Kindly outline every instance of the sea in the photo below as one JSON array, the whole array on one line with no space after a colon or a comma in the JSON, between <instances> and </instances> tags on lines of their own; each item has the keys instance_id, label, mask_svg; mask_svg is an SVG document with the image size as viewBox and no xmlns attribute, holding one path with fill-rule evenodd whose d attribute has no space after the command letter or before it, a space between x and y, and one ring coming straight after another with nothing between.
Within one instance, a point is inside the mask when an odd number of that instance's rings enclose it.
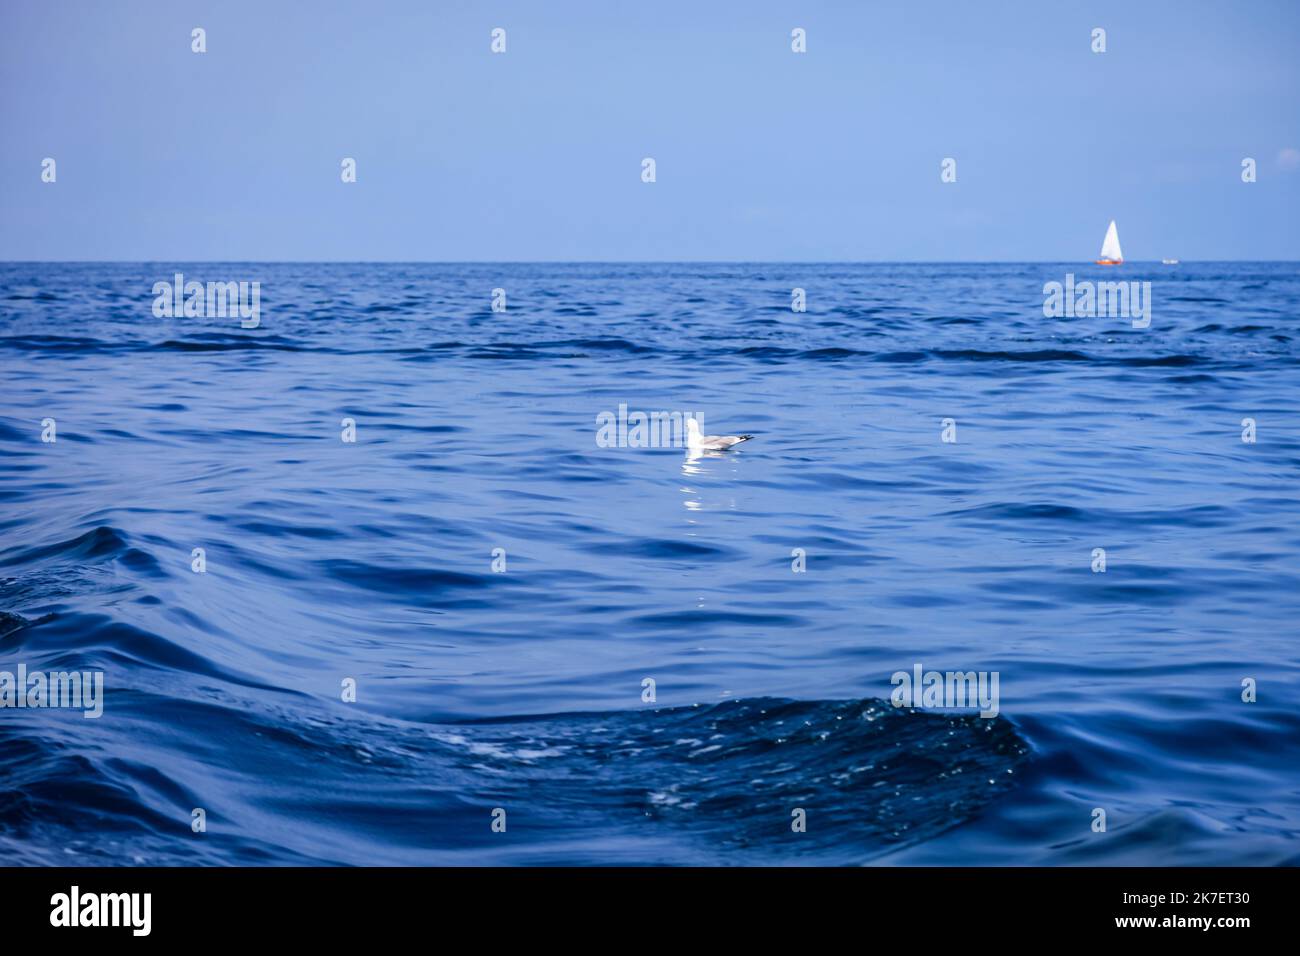
<instances>
[{"instance_id":1,"label":"sea","mask_svg":"<svg viewBox=\"0 0 1300 956\"><path fill-rule=\"evenodd\" d=\"M1300 862L1300 268L1296 263L779 264L60 263L0 263L0 858L8 865L1294 865ZM1147 324L1122 314L1047 314L1047 286L1066 283L1147 282ZM256 324L197 300L188 316L165 291L179 273L185 281L258 283ZM997 689L994 713L950 695L898 697L905 677L933 673L984 677ZM707 435L754 435L728 452L702 453L634 425L697 417ZM98 713L18 682L23 672L103 680Z\"/></svg>"}]
</instances>

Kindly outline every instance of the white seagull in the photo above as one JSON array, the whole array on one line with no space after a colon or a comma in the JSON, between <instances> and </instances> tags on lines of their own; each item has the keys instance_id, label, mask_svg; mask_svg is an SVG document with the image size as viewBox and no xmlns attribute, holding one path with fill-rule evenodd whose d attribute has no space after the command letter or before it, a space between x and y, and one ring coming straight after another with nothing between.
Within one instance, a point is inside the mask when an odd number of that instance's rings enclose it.
<instances>
[{"instance_id":1,"label":"white seagull","mask_svg":"<svg viewBox=\"0 0 1300 956\"><path fill-rule=\"evenodd\" d=\"M690 451L720 451L729 449L742 442L752 439L753 435L748 434L737 436L706 436L701 434L699 423L693 418L687 418L687 446Z\"/></svg>"}]
</instances>

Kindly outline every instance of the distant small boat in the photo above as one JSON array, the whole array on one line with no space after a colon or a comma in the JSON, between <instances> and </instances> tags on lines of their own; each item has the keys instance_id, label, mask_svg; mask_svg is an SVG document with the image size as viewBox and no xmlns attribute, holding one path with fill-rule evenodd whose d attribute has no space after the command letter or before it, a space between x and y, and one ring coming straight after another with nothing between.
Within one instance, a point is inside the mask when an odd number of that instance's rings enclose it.
<instances>
[{"instance_id":1,"label":"distant small boat","mask_svg":"<svg viewBox=\"0 0 1300 956\"><path fill-rule=\"evenodd\" d=\"M1117 229L1115 221L1111 220L1103 242L1099 258L1095 262L1100 265L1117 265L1122 264L1123 260L1122 252L1118 238Z\"/></svg>"},{"instance_id":2,"label":"distant small boat","mask_svg":"<svg viewBox=\"0 0 1300 956\"><path fill-rule=\"evenodd\" d=\"M1175 265L1179 264L1179 260L1175 258L1162 258L1162 264L1167 265Z\"/></svg>"}]
</instances>

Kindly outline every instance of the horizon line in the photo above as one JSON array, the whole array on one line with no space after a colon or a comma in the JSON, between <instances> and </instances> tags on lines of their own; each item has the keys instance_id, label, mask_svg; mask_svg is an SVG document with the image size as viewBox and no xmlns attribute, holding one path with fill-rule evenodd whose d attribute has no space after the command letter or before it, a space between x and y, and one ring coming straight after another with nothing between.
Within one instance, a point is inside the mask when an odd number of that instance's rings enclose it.
<instances>
[{"instance_id":1,"label":"horizon line","mask_svg":"<svg viewBox=\"0 0 1300 956\"><path fill-rule=\"evenodd\" d=\"M1048 259L1007 259L989 260L967 259L934 260L920 259L573 259L473 259L467 260L427 259L175 259L144 258L140 259L0 259L0 265L67 264L285 264L390 265L1041 265L1099 265L1092 260ZM1300 259L1177 259L1176 264L1258 263L1300 264ZM1126 259L1119 265L1138 264L1165 264L1162 259Z\"/></svg>"}]
</instances>

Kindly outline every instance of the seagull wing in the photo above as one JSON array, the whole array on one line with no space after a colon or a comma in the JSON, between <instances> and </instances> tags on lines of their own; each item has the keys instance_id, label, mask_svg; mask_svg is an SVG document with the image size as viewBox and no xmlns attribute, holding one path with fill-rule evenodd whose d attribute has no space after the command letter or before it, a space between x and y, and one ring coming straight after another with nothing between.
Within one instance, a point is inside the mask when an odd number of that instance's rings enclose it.
<instances>
[{"instance_id":1,"label":"seagull wing","mask_svg":"<svg viewBox=\"0 0 1300 956\"><path fill-rule=\"evenodd\" d=\"M701 440L701 447L710 450L721 450L730 448L742 442L752 439L753 435L748 434L739 436L703 436Z\"/></svg>"}]
</instances>

